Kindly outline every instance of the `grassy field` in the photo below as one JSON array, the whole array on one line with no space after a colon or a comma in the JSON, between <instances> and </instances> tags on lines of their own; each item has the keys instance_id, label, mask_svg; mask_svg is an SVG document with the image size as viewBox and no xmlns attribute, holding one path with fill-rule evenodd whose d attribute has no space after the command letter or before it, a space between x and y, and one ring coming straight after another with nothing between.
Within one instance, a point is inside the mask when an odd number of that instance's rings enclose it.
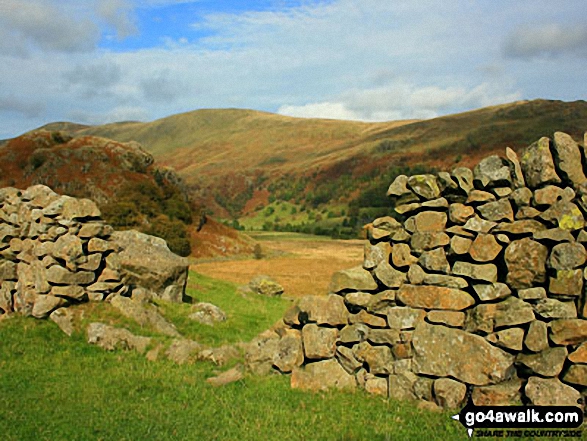
<instances>
[{"instance_id":1,"label":"grassy field","mask_svg":"<svg viewBox=\"0 0 587 441\"><path fill-rule=\"evenodd\" d=\"M192 266L193 270L209 277L214 277L241 285L247 284L254 276L264 274L272 277L285 288L284 296L288 298L294 298L306 295L327 295L332 274L337 271L350 268L362 264L364 249L364 241L358 240L333 240L324 236L317 236L295 233L269 232L258 232L250 235L260 243L264 258L260 259L253 258L230 260L203 261L195 262Z\"/></svg>"},{"instance_id":2,"label":"grassy field","mask_svg":"<svg viewBox=\"0 0 587 441\"><path fill-rule=\"evenodd\" d=\"M0 320L0 439L9 441L36 440L275 440L283 441L296 440L467 440L465 429L449 417L455 412L434 413L419 409L412 404L393 401L359 392L352 393L336 391L313 393L290 389L288 376L251 377L216 389L204 380L219 373L218 367L206 362L178 366L163 358L153 362L136 353L120 351L108 352L86 343L85 333L80 330L68 338L52 322L19 317ZM289 302L279 299L243 299L238 296L235 285L191 273L189 293L195 300L211 301L225 309L229 317L227 323L212 328L186 323L184 318L191 305L160 305L166 317L174 322L183 334L200 342L217 345L247 340L279 318ZM128 324L105 304L85 306L83 324L98 319L115 324ZM149 334L148 330L129 325L134 333Z\"/></svg>"}]
</instances>

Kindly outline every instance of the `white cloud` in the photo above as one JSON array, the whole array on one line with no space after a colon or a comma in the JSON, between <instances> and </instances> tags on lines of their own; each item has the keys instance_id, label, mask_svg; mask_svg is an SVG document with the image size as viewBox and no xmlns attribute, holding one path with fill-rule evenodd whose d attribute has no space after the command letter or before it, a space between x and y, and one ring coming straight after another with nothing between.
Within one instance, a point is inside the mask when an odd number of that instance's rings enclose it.
<instances>
[{"instance_id":1,"label":"white cloud","mask_svg":"<svg viewBox=\"0 0 587 441\"><path fill-rule=\"evenodd\" d=\"M153 119L202 107L246 107L293 115L378 121L408 118L426 118L514 100L539 97L576 100L587 95L587 67L581 53L584 25L576 25L578 11L584 10L584 0L568 0L560 4L544 0L440 2L429 0L361 0L301 0L296 7L283 7L294 2L274 0L266 10L240 13L206 13L220 4L211 0L59 0L0 0L0 94L22 118L7 120L0 116L0 138L30 129L39 123L70 118L96 123L121 119ZM195 11L194 26L149 36L157 47L145 47L140 37L132 39L134 49L127 49L123 38L136 30L146 33L145 21L163 17L159 7L192 3L185 11ZM545 36L533 35L532 23L555 23ZM110 37L108 45L116 50L99 49L99 40ZM533 57L542 54L564 53L565 57ZM33 103L45 103L44 110Z\"/></svg>"},{"instance_id":2,"label":"white cloud","mask_svg":"<svg viewBox=\"0 0 587 441\"><path fill-rule=\"evenodd\" d=\"M522 28L514 31L505 41L503 49L506 56L515 57L526 58L544 55L551 56L566 53L579 53L587 57L587 26L583 25L575 26L563 26L557 23L548 24Z\"/></svg>"},{"instance_id":3,"label":"white cloud","mask_svg":"<svg viewBox=\"0 0 587 441\"><path fill-rule=\"evenodd\" d=\"M0 27L2 31L2 37L10 42L15 41L17 50L13 51L6 48L6 40L0 47L6 53L13 55L17 52L22 56L27 55L29 47L52 51L73 52L86 52L92 50L98 42L100 35L98 26L90 20L85 18L73 17L64 9L51 2L44 0L29 0L25 2L14 0L0 0Z\"/></svg>"},{"instance_id":4,"label":"white cloud","mask_svg":"<svg viewBox=\"0 0 587 441\"><path fill-rule=\"evenodd\" d=\"M297 106L285 105L280 107L277 112L284 115L303 117L315 117L339 119L347 119L367 121L383 121L405 119L422 119L431 118L460 109L470 109L518 100L522 97L519 92L508 93L487 83L482 84L471 89L459 87L440 88L435 86L429 86L419 87L413 84L399 82L382 87L370 89L349 91L338 97L339 101L312 103Z\"/></svg>"},{"instance_id":5,"label":"white cloud","mask_svg":"<svg viewBox=\"0 0 587 441\"><path fill-rule=\"evenodd\" d=\"M97 12L100 18L106 21L107 24L114 28L119 39L123 39L131 35L135 35L138 31L133 14L134 6L127 0L100 0L97 6Z\"/></svg>"},{"instance_id":6,"label":"white cloud","mask_svg":"<svg viewBox=\"0 0 587 441\"><path fill-rule=\"evenodd\" d=\"M117 107L104 112L93 112L81 110L74 110L69 112L68 117L71 120L75 122L92 125L97 124L102 124L125 121L144 121L148 119L148 113L144 108L128 106L130 107Z\"/></svg>"}]
</instances>

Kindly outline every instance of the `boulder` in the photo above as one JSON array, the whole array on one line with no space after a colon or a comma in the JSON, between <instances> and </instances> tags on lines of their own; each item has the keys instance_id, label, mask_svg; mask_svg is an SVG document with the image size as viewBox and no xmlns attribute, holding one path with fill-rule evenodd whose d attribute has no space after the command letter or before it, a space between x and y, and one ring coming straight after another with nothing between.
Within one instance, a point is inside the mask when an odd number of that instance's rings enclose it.
<instances>
[{"instance_id":1,"label":"boulder","mask_svg":"<svg viewBox=\"0 0 587 441\"><path fill-rule=\"evenodd\" d=\"M172 343L166 351L165 354L167 358L177 364L181 365L192 362L198 359L200 353L203 349L203 345L191 340L182 338L173 340Z\"/></svg>"},{"instance_id":2,"label":"boulder","mask_svg":"<svg viewBox=\"0 0 587 441\"><path fill-rule=\"evenodd\" d=\"M90 324L87 329L88 343L97 345L107 350L123 349L124 350L135 350L140 353L144 353L151 342L151 338L140 336L136 336L126 329L113 327L102 323L95 322Z\"/></svg>"},{"instance_id":3,"label":"boulder","mask_svg":"<svg viewBox=\"0 0 587 441\"><path fill-rule=\"evenodd\" d=\"M451 377L462 382L479 386L499 383L510 378L513 373L513 356L492 345L482 337L461 330L435 325L430 325L424 322L416 327L412 342L414 350L414 372L420 374L441 377Z\"/></svg>"},{"instance_id":4,"label":"boulder","mask_svg":"<svg viewBox=\"0 0 587 441\"><path fill-rule=\"evenodd\" d=\"M121 274L124 282L129 285L141 287L154 293L161 299L177 303L182 302L185 291L188 271L188 260L171 252L167 246L166 242L162 239L147 235L134 230L114 232L110 238L121 250L119 254L120 258Z\"/></svg>"},{"instance_id":5,"label":"boulder","mask_svg":"<svg viewBox=\"0 0 587 441\"><path fill-rule=\"evenodd\" d=\"M115 295L110 299L110 303L125 316L134 320L142 326L149 326L153 328L157 331L165 335L173 337L179 337L180 335L175 326L164 318L153 306L143 304L130 298L119 295Z\"/></svg>"},{"instance_id":6,"label":"boulder","mask_svg":"<svg viewBox=\"0 0 587 441\"><path fill-rule=\"evenodd\" d=\"M192 306L192 313L187 317L190 319L206 325L212 326L217 323L226 321L227 317L224 311L223 311L217 306L210 303L203 302L199 302Z\"/></svg>"},{"instance_id":7,"label":"boulder","mask_svg":"<svg viewBox=\"0 0 587 441\"><path fill-rule=\"evenodd\" d=\"M282 295L285 289L278 283L270 277L265 275L257 275L249 282L249 286L252 291L257 294L269 297L276 297Z\"/></svg>"},{"instance_id":8,"label":"boulder","mask_svg":"<svg viewBox=\"0 0 587 441\"><path fill-rule=\"evenodd\" d=\"M215 387L219 387L242 380L244 377L244 368L242 365L238 365L214 377L210 377L205 381Z\"/></svg>"}]
</instances>

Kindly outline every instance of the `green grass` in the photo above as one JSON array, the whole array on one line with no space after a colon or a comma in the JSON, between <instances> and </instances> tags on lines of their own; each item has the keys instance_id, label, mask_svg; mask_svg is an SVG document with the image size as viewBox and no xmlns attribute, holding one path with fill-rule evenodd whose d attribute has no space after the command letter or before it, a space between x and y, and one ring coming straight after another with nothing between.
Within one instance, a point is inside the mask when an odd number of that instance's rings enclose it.
<instances>
[{"instance_id":1,"label":"green grass","mask_svg":"<svg viewBox=\"0 0 587 441\"><path fill-rule=\"evenodd\" d=\"M291 304L289 300L278 298L271 298L250 294L244 297L237 292L237 285L207 277L190 271L189 285L186 292L193 302L209 302L221 308L228 316L227 321L219 323L212 327L194 321L187 318L191 309L191 304L174 304L160 301L159 305L164 315L176 324L177 328L182 335L207 345L218 346L225 344L250 341L254 337L274 324Z\"/></svg>"},{"instance_id":2,"label":"green grass","mask_svg":"<svg viewBox=\"0 0 587 441\"><path fill-rule=\"evenodd\" d=\"M19 318L0 322L0 431L3 440L238 440L312 440L465 439L463 430L445 414L430 414L416 409L412 406L358 393L331 392L315 394L290 389L288 377L251 378L220 388L212 388L204 380L213 374L213 367L206 363L178 366L166 361L150 362L135 353L107 352L85 343L80 334L69 339L50 322Z\"/></svg>"},{"instance_id":3,"label":"green grass","mask_svg":"<svg viewBox=\"0 0 587 441\"><path fill-rule=\"evenodd\" d=\"M410 403L387 400L358 391L354 393L334 391L313 393L290 389L289 376L247 377L243 380L220 388L211 387L205 380L217 373L217 367L205 362L179 366L163 359L153 362L134 352L108 352L86 343L85 333L80 331L68 338L53 322L20 317L0 321L0 439L9 441L34 440L252 440L284 441L293 440L467 440L466 431L449 417L455 412L433 413L419 409ZM188 293L198 301L213 301L230 314L227 324L201 328L181 320L190 306L161 304L164 313L188 336L202 342L221 344L249 339L280 317L288 302L284 300L258 298L244 299L235 294L236 286L191 272ZM116 324L128 324L108 305L94 304L84 310L84 324L97 318Z\"/></svg>"}]
</instances>

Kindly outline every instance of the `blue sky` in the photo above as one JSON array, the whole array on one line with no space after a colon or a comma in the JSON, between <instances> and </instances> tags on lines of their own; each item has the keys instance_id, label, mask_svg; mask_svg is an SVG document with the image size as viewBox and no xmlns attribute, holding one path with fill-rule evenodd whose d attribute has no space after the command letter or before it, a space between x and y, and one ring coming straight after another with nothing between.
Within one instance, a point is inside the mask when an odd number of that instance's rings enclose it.
<instances>
[{"instance_id":1,"label":"blue sky","mask_svg":"<svg viewBox=\"0 0 587 441\"><path fill-rule=\"evenodd\" d=\"M12 137L51 121L71 121L94 124L124 120L147 121L198 108L250 108L294 116L350 119L374 121L432 117L511 101L540 98L574 101L587 97L587 3L583 0L548 1L542 0L458 0L447 2L427 0L229 0L0 0L0 138Z\"/></svg>"}]
</instances>

